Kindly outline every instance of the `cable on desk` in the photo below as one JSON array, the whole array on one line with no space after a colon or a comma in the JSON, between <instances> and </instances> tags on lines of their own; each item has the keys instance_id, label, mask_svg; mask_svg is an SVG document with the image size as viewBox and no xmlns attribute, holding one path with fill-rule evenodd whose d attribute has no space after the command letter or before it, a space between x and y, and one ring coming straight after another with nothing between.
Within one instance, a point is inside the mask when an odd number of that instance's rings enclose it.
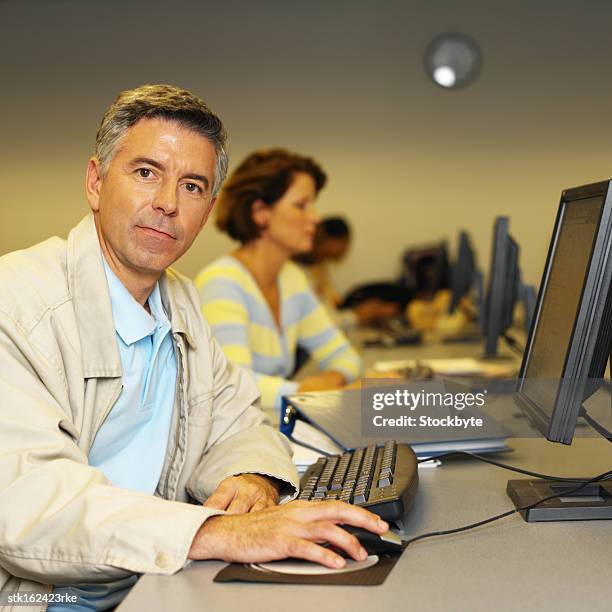
<instances>
[{"instance_id":1,"label":"cable on desk","mask_svg":"<svg viewBox=\"0 0 612 612\"><path fill-rule=\"evenodd\" d=\"M609 431L589 415L585 409L581 407L579 414L587 423L605 439L612 443L612 432Z\"/></svg>"},{"instance_id":2,"label":"cable on desk","mask_svg":"<svg viewBox=\"0 0 612 612\"><path fill-rule=\"evenodd\" d=\"M543 498L532 504L501 513L474 523L451 529L425 533L403 541L407 546L423 539L438 536L449 535L473 529L496 521L522 511L530 510L547 501L563 496L571 495L581 490L590 484L601 481L612 479L612 469L588 480L575 478L553 476L527 470L502 463L475 453L464 451L453 451L444 454L417 460L417 464L457 455L470 457L503 469L542 479L563 482L575 482L580 484L569 490ZM328 456L332 455L313 446L293 440L292 436L288 436L290 440L305 447ZM608 434L607 430L593 420L592 426L600 433L598 426ZM591 419L582 408L581 414L586 420Z\"/></svg>"},{"instance_id":3,"label":"cable on desk","mask_svg":"<svg viewBox=\"0 0 612 612\"><path fill-rule=\"evenodd\" d=\"M563 482L574 482L581 483L586 481L584 479L567 477L562 477L549 475L527 470L502 463L478 454L465 451L452 451L447 453L416 460L418 464L454 456L466 456L507 470L541 479ZM314 451L328 457L339 453L331 453L293 438L292 434L288 434L288 439L296 444Z\"/></svg>"},{"instance_id":4,"label":"cable on desk","mask_svg":"<svg viewBox=\"0 0 612 612\"><path fill-rule=\"evenodd\" d=\"M563 496L572 495L590 484L612 478L612 469L582 483L578 486L570 490L543 498L534 503L499 514L480 521L452 529L425 533L403 541L407 546L423 539L438 536L448 535L473 529L480 526L499 520L518 512L529 510L536 507L544 502Z\"/></svg>"},{"instance_id":5,"label":"cable on desk","mask_svg":"<svg viewBox=\"0 0 612 612\"><path fill-rule=\"evenodd\" d=\"M452 451L447 453L441 454L434 457L416 460L418 464L423 463L428 461L450 457L455 455L471 457L483 462L514 472L542 479L563 482L575 482L580 483L585 482L585 479L577 478L553 476L527 470L499 462L479 454L466 451Z\"/></svg>"}]
</instances>

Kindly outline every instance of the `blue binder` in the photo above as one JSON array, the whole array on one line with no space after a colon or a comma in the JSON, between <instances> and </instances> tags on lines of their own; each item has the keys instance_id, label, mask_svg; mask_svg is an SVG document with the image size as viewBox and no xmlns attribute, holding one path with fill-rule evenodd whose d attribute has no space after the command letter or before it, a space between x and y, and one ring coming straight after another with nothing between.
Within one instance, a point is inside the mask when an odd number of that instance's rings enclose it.
<instances>
[{"instance_id":1,"label":"blue binder","mask_svg":"<svg viewBox=\"0 0 612 612\"><path fill-rule=\"evenodd\" d=\"M296 419L302 419L325 434L338 445L347 450L384 442L385 437L369 437L364 435L361 429L361 391L357 389L342 391L315 392L286 396L283 401L280 417L280 431L292 439ZM453 430L452 434L442 429L413 429L403 432L393 432L397 435L386 435L387 439L394 439L398 442L409 444L419 457L430 457L457 450L480 453L505 451L509 449L506 443L511 432L496 420L475 408L466 408L462 414L467 417L472 416L485 418L486 426L477 433L471 431Z\"/></svg>"}]
</instances>

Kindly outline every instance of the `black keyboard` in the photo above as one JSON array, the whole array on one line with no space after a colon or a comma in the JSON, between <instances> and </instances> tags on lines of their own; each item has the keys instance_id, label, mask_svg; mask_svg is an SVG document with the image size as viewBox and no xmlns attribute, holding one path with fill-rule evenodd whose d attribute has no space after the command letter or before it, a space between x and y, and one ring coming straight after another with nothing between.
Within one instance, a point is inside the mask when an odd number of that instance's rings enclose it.
<instances>
[{"instance_id":1,"label":"black keyboard","mask_svg":"<svg viewBox=\"0 0 612 612\"><path fill-rule=\"evenodd\" d=\"M371 445L367 447L348 451L341 455L335 455L321 458L307 469L301 479L301 491L298 499L309 500L338 500L364 507L387 521L397 521L409 510L414 500L418 486L418 474L416 456L409 446L390 441L381 446Z\"/></svg>"}]
</instances>

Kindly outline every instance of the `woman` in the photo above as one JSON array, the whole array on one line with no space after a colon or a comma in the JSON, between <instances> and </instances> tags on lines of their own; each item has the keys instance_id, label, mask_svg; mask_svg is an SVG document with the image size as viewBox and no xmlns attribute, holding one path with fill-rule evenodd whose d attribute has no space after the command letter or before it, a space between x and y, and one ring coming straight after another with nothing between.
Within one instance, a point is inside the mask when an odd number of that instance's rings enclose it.
<instances>
[{"instance_id":1,"label":"woman","mask_svg":"<svg viewBox=\"0 0 612 612\"><path fill-rule=\"evenodd\" d=\"M326 180L326 175L314 160L280 149L274 149L253 153L238 167L226 183L218 201L217 226L241 244L233 253L212 263L197 276L196 283L201 295L204 314L228 358L251 369L257 380L264 404L280 408L282 396L300 391L324 390L342 387L361 373L361 360L313 293L304 274L289 258L311 250L319 217L315 209L315 201ZM306 350L318 363L322 373L306 377L300 383L289 380L295 366L297 346Z\"/></svg>"}]
</instances>

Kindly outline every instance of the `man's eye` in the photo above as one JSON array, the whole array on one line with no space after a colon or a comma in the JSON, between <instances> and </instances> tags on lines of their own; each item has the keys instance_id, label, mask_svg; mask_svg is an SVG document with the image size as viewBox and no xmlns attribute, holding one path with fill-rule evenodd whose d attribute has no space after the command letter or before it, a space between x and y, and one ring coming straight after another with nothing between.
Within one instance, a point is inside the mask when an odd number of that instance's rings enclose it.
<instances>
[{"instance_id":1,"label":"man's eye","mask_svg":"<svg viewBox=\"0 0 612 612\"><path fill-rule=\"evenodd\" d=\"M138 171L139 176L143 178L148 178L152 175L152 171L150 169L146 168L139 168Z\"/></svg>"},{"instance_id":2,"label":"man's eye","mask_svg":"<svg viewBox=\"0 0 612 612\"><path fill-rule=\"evenodd\" d=\"M186 183L185 186L186 190L191 193L199 193L201 192L201 188L196 184L192 183Z\"/></svg>"}]
</instances>

